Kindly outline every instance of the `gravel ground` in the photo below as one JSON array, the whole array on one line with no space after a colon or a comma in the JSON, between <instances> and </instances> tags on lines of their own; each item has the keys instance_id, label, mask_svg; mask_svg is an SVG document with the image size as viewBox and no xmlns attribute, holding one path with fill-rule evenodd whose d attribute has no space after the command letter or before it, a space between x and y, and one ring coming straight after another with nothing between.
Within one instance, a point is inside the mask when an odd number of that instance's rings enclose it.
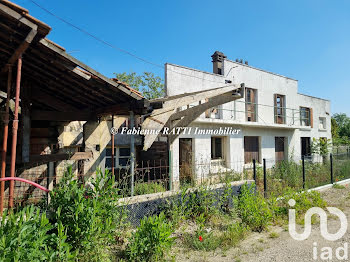
<instances>
[{"instance_id":1,"label":"gravel ground","mask_svg":"<svg viewBox=\"0 0 350 262\"><path fill-rule=\"evenodd\" d=\"M341 246L344 247L344 243L349 243L350 250L350 236L348 232L340 239L334 242L325 240L320 234L319 223L315 223L312 227L312 232L309 238L303 241L296 241L290 237L287 227L270 227L269 232L261 233L252 233L244 240L238 248L233 248L223 253L221 251L216 253L202 252L187 252L183 253L183 250L179 250L180 254L176 257L176 261L211 261L262 262L272 261L285 262L324 261L342 261L335 258L335 249ZM333 188L320 192L330 207L337 207L341 209L349 219L350 217L350 185L346 185L344 189L337 189ZM335 217L330 216L328 219L328 232L333 233L337 232L340 226L339 220ZM320 257L322 247L331 247L333 250L333 256L332 260L322 260ZM317 242L318 257L317 261L313 259L313 252L314 242ZM275 232L276 238L271 238L271 232ZM300 227L296 230L301 233L304 228ZM350 261L350 260L341 260L343 261Z\"/></svg>"}]
</instances>

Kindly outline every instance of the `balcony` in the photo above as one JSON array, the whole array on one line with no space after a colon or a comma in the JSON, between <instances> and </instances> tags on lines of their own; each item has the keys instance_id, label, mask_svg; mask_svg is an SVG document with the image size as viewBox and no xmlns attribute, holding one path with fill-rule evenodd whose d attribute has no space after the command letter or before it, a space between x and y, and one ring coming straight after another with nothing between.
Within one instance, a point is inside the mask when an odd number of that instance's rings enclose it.
<instances>
[{"instance_id":1,"label":"balcony","mask_svg":"<svg viewBox=\"0 0 350 262\"><path fill-rule=\"evenodd\" d=\"M261 104L249 103L242 101L237 101L234 103L229 103L210 110L195 121L205 123L236 124L244 126L263 127L295 129L302 128L306 130L311 128L309 114L305 114L302 109L289 108L285 107L279 107Z\"/></svg>"}]
</instances>

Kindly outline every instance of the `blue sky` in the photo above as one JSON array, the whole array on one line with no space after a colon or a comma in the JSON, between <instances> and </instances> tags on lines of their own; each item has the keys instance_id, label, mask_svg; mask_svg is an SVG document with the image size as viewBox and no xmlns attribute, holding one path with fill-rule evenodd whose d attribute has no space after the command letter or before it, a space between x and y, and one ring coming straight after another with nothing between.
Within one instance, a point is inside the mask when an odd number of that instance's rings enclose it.
<instances>
[{"instance_id":1,"label":"blue sky","mask_svg":"<svg viewBox=\"0 0 350 262\"><path fill-rule=\"evenodd\" d=\"M66 0L53 1L35 0L39 4L65 19L110 43L157 64L168 62L212 72L211 56L215 50L223 51L231 61L237 58L249 61L250 65L290 77L299 80L299 92L332 100L332 113L344 112L350 115L350 0L272 0L268 1L258 0L175 0L136 0L122 1L102 0L98 1ZM136 72L151 71L163 77L164 73L162 69L145 63L100 43L46 13L28 0L16 0L14 2L28 9L32 15L49 24L52 28L48 38L65 47L68 52L107 76L112 77L114 72Z\"/></svg>"}]
</instances>

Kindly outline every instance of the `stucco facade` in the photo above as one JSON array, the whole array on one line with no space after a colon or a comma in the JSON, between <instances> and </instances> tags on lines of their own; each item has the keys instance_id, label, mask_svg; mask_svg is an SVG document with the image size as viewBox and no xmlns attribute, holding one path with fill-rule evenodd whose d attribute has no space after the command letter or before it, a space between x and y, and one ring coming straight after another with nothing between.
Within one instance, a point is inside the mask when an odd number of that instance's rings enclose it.
<instances>
[{"instance_id":1,"label":"stucco facade","mask_svg":"<svg viewBox=\"0 0 350 262\"><path fill-rule=\"evenodd\" d=\"M219 106L215 111L203 114L190 125L194 127L199 127L207 129L213 129L221 127L230 127L241 130L238 134L221 136L221 159L213 159L213 135L196 135L192 134L182 135L175 140L172 146L172 172L174 184L178 182L180 174L179 162L180 148L179 141L184 138L190 138L192 142L192 161L197 179L205 177L219 168L240 171L248 165L245 147L245 137L255 137L258 142L256 160L261 163L263 158L267 159L268 167L274 166L277 155L276 151L278 140L282 138L284 150L282 154L285 159L292 158L299 162L302 154L302 141L323 138L331 139L331 122L330 101L323 99L309 96L298 93L298 81L293 79L263 70L238 62L231 61L222 56L219 65L220 70L219 74L205 72L168 63L165 67L166 94L169 96L226 86L230 84L239 84L244 83L246 88L254 90L254 120L247 121L247 97ZM282 97L284 105L276 104L276 95ZM213 72L217 71L218 65L213 58ZM282 119L280 123L276 120L278 116ZM308 119L304 120L306 114Z\"/></svg>"}]
</instances>

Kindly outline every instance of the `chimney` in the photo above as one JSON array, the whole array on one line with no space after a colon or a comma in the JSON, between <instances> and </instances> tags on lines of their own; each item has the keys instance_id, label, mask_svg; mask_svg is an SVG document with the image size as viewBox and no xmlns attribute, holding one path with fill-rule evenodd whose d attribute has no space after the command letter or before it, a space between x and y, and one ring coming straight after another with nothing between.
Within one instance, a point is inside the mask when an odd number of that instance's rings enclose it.
<instances>
[{"instance_id":1,"label":"chimney","mask_svg":"<svg viewBox=\"0 0 350 262\"><path fill-rule=\"evenodd\" d=\"M212 57L213 67L213 73L223 75L222 66L223 61L226 57L222 52L216 51L215 52L211 57Z\"/></svg>"}]
</instances>

